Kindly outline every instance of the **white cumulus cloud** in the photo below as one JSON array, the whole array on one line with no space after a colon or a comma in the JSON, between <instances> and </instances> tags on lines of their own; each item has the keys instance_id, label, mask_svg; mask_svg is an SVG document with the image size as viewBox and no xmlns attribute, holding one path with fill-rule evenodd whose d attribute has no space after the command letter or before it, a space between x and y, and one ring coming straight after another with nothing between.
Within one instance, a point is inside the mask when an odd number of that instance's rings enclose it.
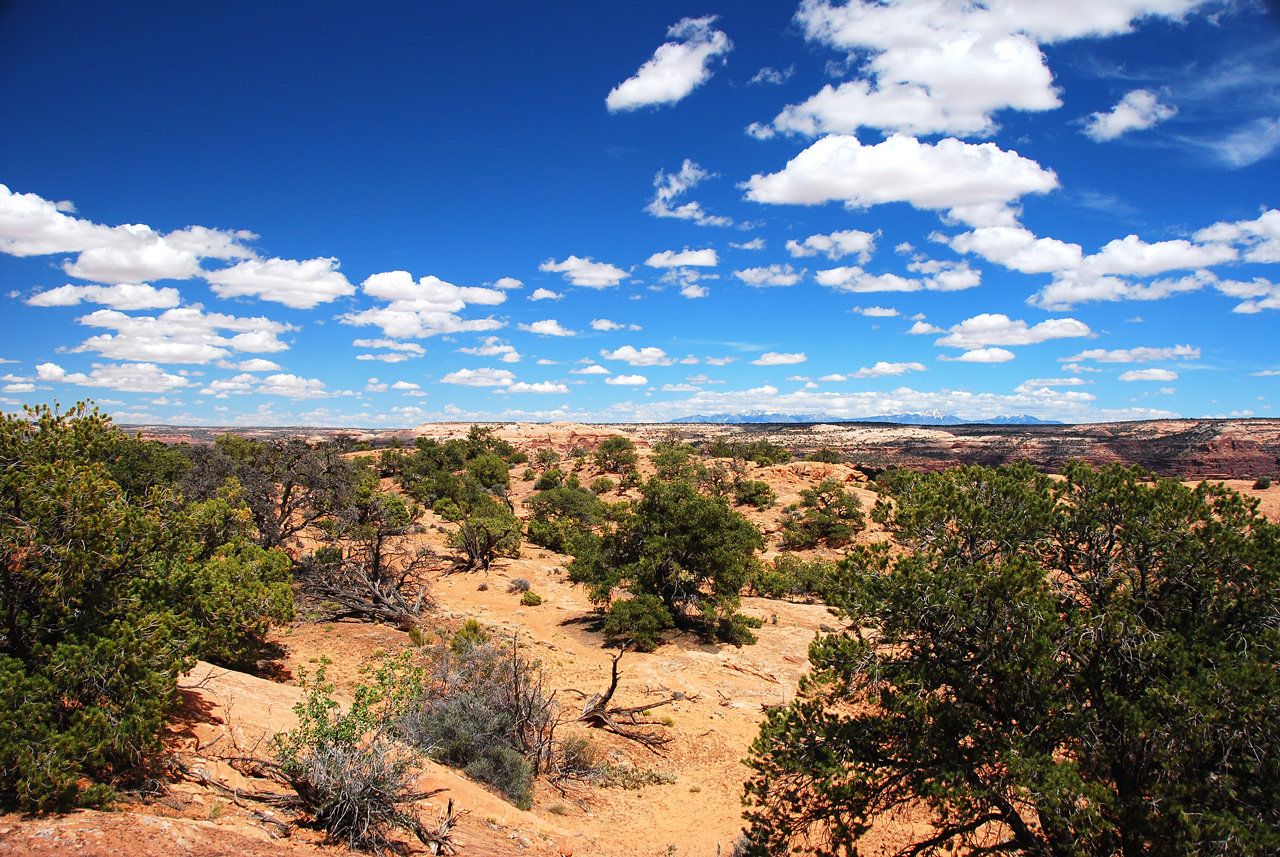
<instances>
[{"instance_id":1,"label":"white cumulus cloud","mask_svg":"<svg viewBox=\"0 0 1280 857\"><path fill-rule=\"evenodd\" d=\"M105 305L117 310L167 309L179 306L181 302L179 290L172 288L158 288L145 284L120 284L109 286L78 286L69 284L34 294L26 300L27 305L44 307L77 305L84 301Z\"/></svg>"},{"instance_id":2,"label":"white cumulus cloud","mask_svg":"<svg viewBox=\"0 0 1280 857\"><path fill-rule=\"evenodd\" d=\"M811 235L801 243L793 239L786 242L786 248L793 257L810 257L821 253L833 260L838 260L848 255L856 255L860 263L864 264L870 260L875 248L875 241L879 234L854 229L826 234Z\"/></svg>"},{"instance_id":3,"label":"white cumulus cloud","mask_svg":"<svg viewBox=\"0 0 1280 857\"><path fill-rule=\"evenodd\" d=\"M593 319L589 325L594 329L600 331L609 331L625 329L633 331L638 331L642 329L641 325L633 324L625 324L617 323L607 319Z\"/></svg>"},{"instance_id":4,"label":"white cumulus cloud","mask_svg":"<svg viewBox=\"0 0 1280 857\"><path fill-rule=\"evenodd\" d=\"M756 122L748 131L763 138L779 132L809 135L852 133L863 127L915 134L991 135L999 128L993 115L1001 110L1046 111L1062 104L1041 46L1076 38L1108 36L1129 32L1135 20L1155 15L1177 18L1204 0L1088 0L1080 4L999 2L982 4L948 0L923 3L910 0L855 0L837 5L826 0L803 0L795 18L807 38L862 59L856 78L834 87L829 85L803 103L786 107L768 126Z\"/></svg>"},{"instance_id":5,"label":"white cumulus cloud","mask_svg":"<svg viewBox=\"0 0 1280 857\"><path fill-rule=\"evenodd\" d=\"M115 332L92 336L72 351L79 352L93 351L111 359L167 363L208 363L228 357L231 352L268 353L286 350L289 346L278 335L297 329L290 325L262 317L244 318L216 313L205 313L199 305L171 309L157 316L131 316L115 310L98 310L78 319L79 324Z\"/></svg>"},{"instance_id":6,"label":"white cumulus cloud","mask_svg":"<svg viewBox=\"0 0 1280 857\"><path fill-rule=\"evenodd\" d=\"M537 383L517 382L509 385L498 392L513 393L554 394L566 394L570 392L569 388L563 383L546 381Z\"/></svg>"},{"instance_id":7,"label":"white cumulus cloud","mask_svg":"<svg viewBox=\"0 0 1280 857\"><path fill-rule=\"evenodd\" d=\"M546 272L559 272L571 285L600 289L616 286L630 275L626 271L606 263L596 262L589 257L582 258L571 255L560 263L550 259L539 265L539 270Z\"/></svg>"},{"instance_id":8,"label":"white cumulus cloud","mask_svg":"<svg viewBox=\"0 0 1280 857\"><path fill-rule=\"evenodd\" d=\"M635 374L631 375L619 375L604 379L606 384L617 386L633 386L644 385L648 383L648 379L642 375Z\"/></svg>"},{"instance_id":9,"label":"white cumulus cloud","mask_svg":"<svg viewBox=\"0 0 1280 857\"><path fill-rule=\"evenodd\" d=\"M853 210L890 202L906 202L922 210L949 211L951 216L975 226L1013 224L1014 216L1010 205L1026 194L1048 192L1058 187L1057 175L1015 152L1002 150L993 143L971 144L950 137L931 144L896 134L877 144L865 145L852 135L831 135L818 140L789 161L784 170L768 175L754 174L745 184L747 198L761 203L813 205L838 200Z\"/></svg>"},{"instance_id":10,"label":"white cumulus cloud","mask_svg":"<svg viewBox=\"0 0 1280 857\"><path fill-rule=\"evenodd\" d=\"M1151 368L1153 369L1131 370L1127 371L1118 376L1118 380L1126 382L1141 381L1153 381L1166 382L1178 379L1177 373L1171 370Z\"/></svg>"},{"instance_id":11,"label":"white cumulus cloud","mask_svg":"<svg viewBox=\"0 0 1280 857\"><path fill-rule=\"evenodd\" d=\"M1186 359L1192 360L1201 358L1201 348L1188 345L1178 345L1170 347L1141 347L1111 350L1101 349L1090 349L1068 357L1060 358L1060 362L1073 362L1083 360L1091 360L1108 363L1141 363L1159 360Z\"/></svg>"},{"instance_id":12,"label":"white cumulus cloud","mask_svg":"<svg viewBox=\"0 0 1280 857\"><path fill-rule=\"evenodd\" d=\"M748 268L734 271L733 275L749 285L756 287L783 286L792 286L799 282L804 276L804 269L798 272L790 265L773 264L769 266Z\"/></svg>"},{"instance_id":13,"label":"white cumulus cloud","mask_svg":"<svg viewBox=\"0 0 1280 857\"><path fill-rule=\"evenodd\" d=\"M499 357L502 362L513 363L521 361L521 354L511 345L503 342L497 337L483 337L481 345L473 347L463 347L458 349L459 352L476 356Z\"/></svg>"},{"instance_id":14,"label":"white cumulus cloud","mask_svg":"<svg viewBox=\"0 0 1280 857\"><path fill-rule=\"evenodd\" d=\"M661 348L650 346L637 349L633 346L628 345L620 347L613 351L601 350L601 355L604 359L623 361L633 366L665 366L670 365L674 362Z\"/></svg>"},{"instance_id":15,"label":"white cumulus cloud","mask_svg":"<svg viewBox=\"0 0 1280 857\"><path fill-rule=\"evenodd\" d=\"M606 105L611 112L628 111L650 105L674 104L712 77L712 63L733 48L726 34L711 27L717 16L699 18L685 18L668 28L668 37L677 40L663 43L634 75L615 87L606 97Z\"/></svg>"},{"instance_id":16,"label":"white cumulus cloud","mask_svg":"<svg viewBox=\"0 0 1280 857\"><path fill-rule=\"evenodd\" d=\"M690 250L686 248L680 252L668 250L653 254L646 260L645 265L657 268L671 268L684 266L703 267L714 267L720 263L715 249Z\"/></svg>"},{"instance_id":17,"label":"white cumulus cloud","mask_svg":"<svg viewBox=\"0 0 1280 857\"><path fill-rule=\"evenodd\" d=\"M941 356L937 359L946 361L982 363L1002 363L1015 359L1015 354L1007 349L995 347L987 347L967 351L957 357Z\"/></svg>"},{"instance_id":18,"label":"white cumulus cloud","mask_svg":"<svg viewBox=\"0 0 1280 857\"><path fill-rule=\"evenodd\" d=\"M871 367L863 367L853 374L853 378L870 378L902 375L914 371L926 371L925 365L918 362L894 362L878 361Z\"/></svg>"},{"instance_id":19,"label":"white cumulus cloud","mask_svg":"<svg viewBox=\"0 0 1280 857\"><path fill-rule=\"evenodd\" d=\"M969 349L974 349L989 345L1014 346L1033 344L1055 339L1089 336L1092 332L1086 324L1074 318L1050 319L1032 326L1023 320L1014 320L1003 314L983 313L965 320L949 328L948 335L935 341L935 345Z\"/></svg>"},{"instance_id":20,"label":"white cumulus cloud","mask_svg":"<svg viewBox=\"0 0 1280 857\"><path fill-rule=\"evenodd\" d=\"M283 304L296 309L308 309L354 293L355 289L338 270L338 260L334 258L318 258L302 261L274 258L270 259L249 259L227 268L202 272L201 276L209 282L214 292L223 298L240 297L254 297Z\"/></svg>"},{"instance_id":21,"label":"white cumulus cloud","mask_svg":"<svg viewBox=\"0 0 1280 857\"><path fill-rule=\"evenodd\" d=\"M754 365L768 366L783 365L790 365L802 363L807 361L807 357L803 352L793 353L766 352L756 359L750 362Z\"/></svg>"},{"instance_id":22,"label":"white cumulus cloud","mask_svg":"<svg viewBox=\"0 0 1280 857\"><path fill-rule=\"evenodd\" d=\"M182 376L165 372L157 364L145 362L102 365L96 363L89 374L68 372L58 364L47 362L36 366L38 380L49 383L68 383L82 386L107 388L122 392L157 393L191 385L190 381Z\"/></svg>"},{"instance_id":23,"label":"white cumulus cloud","mask_svg":"<svg viewBox=\"0 0 1280 857\"><path fill-rule=\"evenodd\" d=\"M518 324L519 329L540 335L547 336L567 337L577 335L577 332L563 327L556 319L548 319L526 324Z\"/></svg>"},{"instance_id":24,"label":"white cumulus cloud","mask_svg":"<svg viewBox=\"0 0 1280 857\"><path fill-rule=\"evenodd\" d=\"M446 383L467 386L485 387L492 386L506 386L515 382L515 374L509 370L485 367L478 369L460 369L446 375L440 379L442 383Z\"/></svg>"},{"instance_id":25,"label":"white cumulus cloud","mask_svg":"<svg viewBox=\"0 0 1280 857\"><path fill-rule=\"evenodd\" d=\"M1176 115L1176 108L1160 103L1157 94L1144 89L1129 91L1108 113L1095 112L1084 127L1083 134L1098 142L1115 139L1132 130L1145 130Z\"/></svg>"},{"instance_id":26,"label":"white cumulus cloud","mask_svg":"<svg viewBox=\"0 0 1280 857\"><path fill-rule=\"evenodd\" d=\"M680 170L675 173L668 173L660 169L654 179L655 194L645 210L655 217L689 220L704 226L732 226L732 218L708 214L697 201L677 203L681 197L704 180L716 176L689 159L685 159Z\"/></svg>"}]
</instances>

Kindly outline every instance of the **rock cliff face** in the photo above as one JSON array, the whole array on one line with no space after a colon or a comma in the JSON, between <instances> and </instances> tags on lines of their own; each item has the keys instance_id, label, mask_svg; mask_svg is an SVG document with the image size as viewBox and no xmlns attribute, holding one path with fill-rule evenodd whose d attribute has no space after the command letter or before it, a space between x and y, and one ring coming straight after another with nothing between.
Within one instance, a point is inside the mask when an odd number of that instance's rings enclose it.
<instances>
[{"instance_id":1,"label":"rock cliff face","mask_svg":"<svg viewBox=\"0 0 1280 857\"><path fill-rule=\"evenodd\" d=\"M1136 464L1159 475L1189 479L1255 478L1280 474L1280 419L1229 420L1170 420L1100 424L1023 426L991 425L928 427L847 424L719 426L679 426L682 435L735 435L744 440L765 438L788 446L799 455L823 446L839 449L847 460L875 468L897 466L936 471L960 464L996 465L1025 460L1046 471L1057 471L1072 458L1085 460L1096 466L1114 463Z\"/></svg>"}]
</instances>

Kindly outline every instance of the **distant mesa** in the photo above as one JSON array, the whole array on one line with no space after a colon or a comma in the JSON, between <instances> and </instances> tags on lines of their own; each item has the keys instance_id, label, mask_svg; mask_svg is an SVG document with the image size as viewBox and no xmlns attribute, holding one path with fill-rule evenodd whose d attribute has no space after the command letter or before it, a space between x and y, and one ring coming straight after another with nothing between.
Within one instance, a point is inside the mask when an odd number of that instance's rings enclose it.
<instances>
[{"instance_id":1,"label":"distant mesa","mask_svg":"<svg viewBox=\"0 0 1280 857\"><path fill-rule=\"evenodd\" d=\"M1015 415L1005 415L979 420L966 420L936 409L919 413L896 413L854 418L846 418L823 414L781 414L755 411L735 414L694 415L671 420L672 423L697 424L829 423L881 423L907 425L949 426L958 425L1062 425L1062 421L1044 420L1025 414Z\"/></svg>"}]
</instances>

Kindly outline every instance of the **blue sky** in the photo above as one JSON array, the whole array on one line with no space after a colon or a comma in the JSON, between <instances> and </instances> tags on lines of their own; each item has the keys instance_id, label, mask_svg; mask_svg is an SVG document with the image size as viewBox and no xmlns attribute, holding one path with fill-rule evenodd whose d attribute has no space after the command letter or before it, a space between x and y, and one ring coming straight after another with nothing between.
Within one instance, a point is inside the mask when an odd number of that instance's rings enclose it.
<instances>
[{"instance_id":1,"label":"blue sky","mask_svg":"<svg viewBox=\"0 0 1280 857\"><path fill-rule=\"evenodd\" d=\"M763 412L851 417L939 409L971 420L1018 413L1073 422L1182 416L1275 415L1280 363L1280 15L1263 1L1103 0L1012 2L588 3L104 3L14 0L0 6L0 408L91 398L120 422L406 426L442 419L659 422L692 414Z\"/></svg>"}]
</instances>

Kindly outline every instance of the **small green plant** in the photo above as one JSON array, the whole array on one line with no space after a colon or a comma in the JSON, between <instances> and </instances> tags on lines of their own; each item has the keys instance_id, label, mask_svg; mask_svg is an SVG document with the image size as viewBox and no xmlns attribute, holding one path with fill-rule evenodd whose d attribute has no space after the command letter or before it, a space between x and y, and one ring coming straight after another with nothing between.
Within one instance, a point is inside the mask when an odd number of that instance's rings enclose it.
<instances>
[{"instance_id":1,"label":"small green plant","mask_svg":"<svg viewBox=\"0 0 1280 857\"><path fill-rule=\"evenodd\" d=\"M417 647L421 647L425 645L426 639L424 634L420 628L416 627L412 627L408 630L407 634L412 644Z\"/></svg>"},{"instance_id":2,"label":"small green plant","mask_svg":"<svg viewBox=\"0 0 1280 857\"><path fill-rule=\"evenodd\" d=\"M700 793L702 789L700 786L695 784L689 787L689 793Z\"/></svg>"},{"instance_id":3,"label":"small green plant","mask_svg":"<svg viewBox=\"0 0 1280 857\"><path fill-rule=\"evenodd\" d=\"M214 821L223 815L226 809L226 804L220 801L217 801L209 807L206 814L207 820Z\"/></svg>"},{"instance_id":4,"label":"small green plant","mask_svg":"<svg viewBox=\"0 0 1280 857\"><path fill-rule=\"evenodd\" d=\"M597 495L606 493L614 489L615 485L613 480L606 476L602 476L593 480L590 484L590 490Z\"/></svg>"},{"instance_id":5,"label":"small green plant","mask_svg":"<svg viewBox=\"0 0 1280 857\"><path fill-rule=\"evenodd\" d=\"M528 606L532 607L541 605L543 602L543 598L535 592L529 591L524 593L520 600L520 604L524 606Z\"/></svg>"},{"instance_id":6,"label":"small green plant","mask_svg":"<svg viewBox=\"0 0 1280 857\"><path fill-rule=\"evenodd\" d=\"M553 804L547 807L547 811L558 816L568 815L569 809L568 805L560 801L559 803Z\"/></svg>"},{"instance_id":7,"label":"small green plant","mask_svg":"<svg viewBox=\"0 0 1280 857\"><path fill-rule=\"evenodd\" d=\"M275 759L274 775L297 793L299 805L329 836L353 849L380 852L391 843L389 834L394 828L418 832L423 828L412 803L422 797L414 791L415 770L420 760L417 751L401 742L393 732L405 703L421 684L421 673L409 666L407 657L381 663L371 684L357 685L352 705L345 712L333 696L334 686L326 680L327 659L312 676L301 675L305 698L295 706L299 726L272 739L270 746Z\"/></svg>"}]
</instances>

